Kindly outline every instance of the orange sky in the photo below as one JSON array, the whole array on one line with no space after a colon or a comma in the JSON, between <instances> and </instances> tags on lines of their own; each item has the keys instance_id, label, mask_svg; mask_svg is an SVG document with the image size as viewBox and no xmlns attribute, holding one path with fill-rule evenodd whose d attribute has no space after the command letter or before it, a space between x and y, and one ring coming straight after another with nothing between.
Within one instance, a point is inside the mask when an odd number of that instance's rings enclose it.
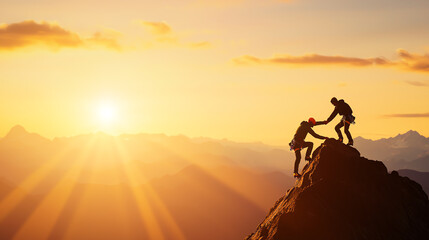
<instances>
[{"instance_id":1,"label":"orange sky","mask_svg":"<svg viewBox=\"0 0 429 240\"><path fill-rule=\"evenodd\" d=\"M312 116L319 120L325 120L334 108L329 101L332 96L345 99L354 110L357 124L351 127L352 135L370 138L388 137L413 129L429 137L428 117L429 57L429 15L429 2L424 0L406 1L396 0L352 1L326 0L261 1L251 0L221 1L207 0L161 1L62 1L45 0L37 1L0 1L0 136L4 136L11 127L17 124L48 137L76 135L100 130L112 134L145 132L226 138L239 141L262 141L268 143L285 145L292 137L300 121ZM333 137L336 118L330 125L315 128L316 132Z\"/></svg>"}]
</instances>

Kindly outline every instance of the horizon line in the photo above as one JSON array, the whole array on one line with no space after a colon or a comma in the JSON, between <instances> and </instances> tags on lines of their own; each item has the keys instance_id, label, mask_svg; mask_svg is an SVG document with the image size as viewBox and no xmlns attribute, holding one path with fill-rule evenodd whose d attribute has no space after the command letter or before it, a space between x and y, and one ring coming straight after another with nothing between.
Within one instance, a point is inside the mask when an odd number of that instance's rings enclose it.
<instances>
[{"instance_id":1,"label":"horizon line","mask_svg":"<svg viewBox=\"0 0 429 240\"><path fill-rule=\"evenodd\" d=\"M208 136L199 136L195 137L180 133L181 134L173 135L175 134L170 135L166 133L151 133L147 132L129 133L125 133L115 134L107 133L101 130L97 131L66 136L55 136L51 138L42 135L42 134L35 132L31 132L27 130L22 124L17 124L12 127L7 132L3 137L0 137L0 140L5 138L16 128L22 128L26 133L31 134L35 134L42 138L46 139L50 141L54 141L55 139L66 138L71 138L80 136L91 135L105 135L111 137L120 137L124 135L162 135L166 137L184 137L190 140L205 139L215 141L225 141L233 143L242 144L260 144L269 146L282 147L288 146L286 145L288 144L282 145L266 143L260 140L246 141L242 141L230 139L226 137L222 138L216 138ZM375 141L385 139L393 138L411 132L415 132L419 135L428 138L417 131L411 129L403 133L399 133L393 136L385 137L376 139L368 138L360 136L355 137L354 139L361 138L367 140ZM371 134L374 135L379 135L386 136L385 134Z\"/></svg>"}]
</instances>

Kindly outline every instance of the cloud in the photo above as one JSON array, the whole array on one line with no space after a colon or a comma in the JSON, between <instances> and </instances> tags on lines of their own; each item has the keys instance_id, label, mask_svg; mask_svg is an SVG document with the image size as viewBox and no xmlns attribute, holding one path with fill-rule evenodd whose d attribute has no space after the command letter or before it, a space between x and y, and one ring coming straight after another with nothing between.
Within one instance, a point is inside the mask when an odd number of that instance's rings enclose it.
<instances>
[{"instance_id":1,"label":"cloud","mask_svg":"<svg viewBox=\"0 0 429 240\"><path fill-rule=\"evenodd\" d=\"M117 50L120 51L122 48L120 44L118 42L116 38L117 37L112 37L104 36L102 33L98 32L91 36L93 37L86 39L87 43L91 43L95 45L107 47L106 48Z\"/></svg>"},{"instance_id":2,"label":"cloud","mask_svg":"<svg viewBox=\"0 0 429 240\"><path fill-rule=\"evenodd\" d=\"M138 21L138 23L142 25L150 35L149 39L145 40L144 45L148 48L163 47L167 46L172 47L199 48L207 48L212 46L211 42L205 41L196 42L188 41L183 41L181 36L172 29L167 23L163 22Z\"/></svg>"},{"instance_id":3,"label":"cloud","mask_svg":"<svg viewBox=\"0 0 429 240\"><path fill-rule=\"evenodd\" d=\"M115 30L105 29L88 36L83 36L75 32L68 30L56 23L43 21L39 22L32 20L28 20L20 22L7 24L0 24L0 51L14 51L25 48L46 48L53 51L57 51L61 49L68 48L94 49L101 48L112 50L121 51L124 47L118 42L118 38L123 35ZM146 48L172 47L176 47L197 49L208 48L213 45L207 41L187 41L180 35L172 30L172 29L167 23L161 22L138 21L141 26L143 26L149 35L145 39L143 45Z\"/></svg>"},{"instance_id":4,"label":"cloud","mask_svg":"<svg viewBox=\"0 0 429 240\"><path fill-rule=\"evenodd\" d=\"M414 54L410 53L403 49L399 49L398 48L397 53L400 58L399 65L403 68L410 71L429 72L429 54L422 55Z\"/></svg>"},{"instance_id":5,"label":"cloud","mask_svg":"<svg viewBox=\"0 0 429 240\"><path fill-rule=\"evenodd\" d=\"M104 37L102 33L95 33L92 37L84 38L74 32L67 30L55 23L43 22L38 23L32 20L28 20L26 21L9 24L4 24L0 25L0 50L14 50L26 47L43 45L53 50L57 50L63 48L90 48L100 46L111 49L119 50L120 46L115 37Z\"/></svg>"},{"instance_id":6,"label":"cloud","mask_svg":"<svg viewBox=\"0 0 429 240\"><path fill-rule=\"evenodd\" d=\"M170 26L163 22L151 22L141 21L141 24L149 30L152 34L157 35L163 35L170 34L172 31Z\"/></svg>"},{"instance_id":7,"label":"cloud","mask_svg":"<svg viewBox=\"0 0 429 240\"><path fill-rule=\"evenodd\" d=\"M384 117L391 118L429 118L429 113L410 113L408 114L396 114L384 115Z\"/></svg>"},{"instance_id":8,"label":"cloud","mask_svg":"<svg viewBox=\"0 0 429 240\"><path fill-rule=\"evenodd\" d=\"M404 81L407 83L414 86L421 87L428 87L429 85L429 83L427 83L419 81L413 81L409 80L411 81Z\"/></svg>"},{"instance_id":9,"label":"cloud","mask_svg":"<svg viewBox=\"0 0 429 240\"><path fill-rule=\"evenodd\" d=\"M0 28L0 48L5 49L13 49L42 43L53 46L60 47L79 47L84 44L83 40L76 34L66 30L57 25L46 22L38 23L31 20L10 24L3 24Z\"/></svg>"},{"instance_id":10,"label":"cloud","mask_svg":"<svg viewBox=\"0 0 429 240\"><path fill-rule=\"evenodd\" d=\"M399 48L397 51L398 60L394 61L380 57L368 58L363 58L339 56L330 56L315 54L309 54L301 56L281 55L276 55L270 58L259 58L254 56L246 55L232 59L233 63L240 65L276 65L289 66L293 65L298 66L338 66L361 67L392 67L408 71L429 73L429 54L420 55L411 53ZM422 84L415 82L408 82L413 85L423 86Z\"/></svg>"},{"instance_id":11,"label":"cloud","mask_svg":"<svg viewBox=\"0 0 429 240\"><path fill-rule=\"evenodd\" d=\"M391 63L385 59L379 58L355 58L339 56L327 56L315 54L310 54L308 55L301 56L281 55L277 55L271 58L263 59L248 55L233 59L233 62L240 65L247 64L272 64L295 65L344 65L360 67L366 66L381 65L388 65Z\"/></svg>"}]
</instances>

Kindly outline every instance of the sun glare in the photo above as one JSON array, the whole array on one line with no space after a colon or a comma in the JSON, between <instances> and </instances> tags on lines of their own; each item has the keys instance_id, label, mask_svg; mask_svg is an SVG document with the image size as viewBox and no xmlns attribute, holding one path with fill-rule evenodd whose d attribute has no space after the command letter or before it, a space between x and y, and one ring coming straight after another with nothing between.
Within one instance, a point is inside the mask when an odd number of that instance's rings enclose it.
<instances>
[{"instance_id":1,"label":"sun glare","mask_svg":"<svg viewBox=\"0 0 429 240\"><path fill-rule=\"evenodd\" d=\"M109 103L103 103L99 105L97 111L97 116L100 123L104 125L113 123L116 120L117 116L117 110L115 106L113 104Z\"/></svg>"}]
</instances>

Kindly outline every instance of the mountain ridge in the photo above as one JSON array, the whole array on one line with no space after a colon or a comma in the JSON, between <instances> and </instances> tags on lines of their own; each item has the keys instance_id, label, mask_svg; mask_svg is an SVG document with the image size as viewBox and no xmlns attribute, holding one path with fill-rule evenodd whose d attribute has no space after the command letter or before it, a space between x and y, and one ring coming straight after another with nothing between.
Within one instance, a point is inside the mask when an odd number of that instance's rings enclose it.
<instances>
[{"instance_id":1,"label":"mountain ridge","mask_svg":"<svg viewBox=\"0 0 429 240\"><path fill-rule=\"evenodd\" d=\"M406 177L402 177L395 171L388 173L387 169L382 162L364 159L357 150L340 143L332 139L328 139L313 153L313 161L304 168L302 176L293 187L282 197L278 200L265 219L252 234L245 239L250 240L317 239L429 239L429 201L427 196L420 185Z\"/></svg>"},{"instance_id":2,"label":"mountain ridge","mask_svg":"<svg viewBox=\"0 0 429 240\"><path fill-rule=\"evenodd\" d=\"M428 196L429 194L429 172L421 172L413 170L407 169L400 169L402 170L398 170L398 172L401 176L405 176L408 177L414 181L418 182L422 187Z\"/></svg>"},{"instance_id":3,"label":"mountain ridge","mask_svg":"<svg viewBox=\"0 0 429 240\"><path fill-rule=\"evenodd\" d=\"M362 154L371 159L377 159L383 161L388 169L391 170L407 169L408 168L419 171L429 171L429 139L415 131L411 130L403 134L399 134L395 137L385 138L377 140L371 140L360 137L355 138L355 146L359 149Z\"/></svg>"}]
</instances>

